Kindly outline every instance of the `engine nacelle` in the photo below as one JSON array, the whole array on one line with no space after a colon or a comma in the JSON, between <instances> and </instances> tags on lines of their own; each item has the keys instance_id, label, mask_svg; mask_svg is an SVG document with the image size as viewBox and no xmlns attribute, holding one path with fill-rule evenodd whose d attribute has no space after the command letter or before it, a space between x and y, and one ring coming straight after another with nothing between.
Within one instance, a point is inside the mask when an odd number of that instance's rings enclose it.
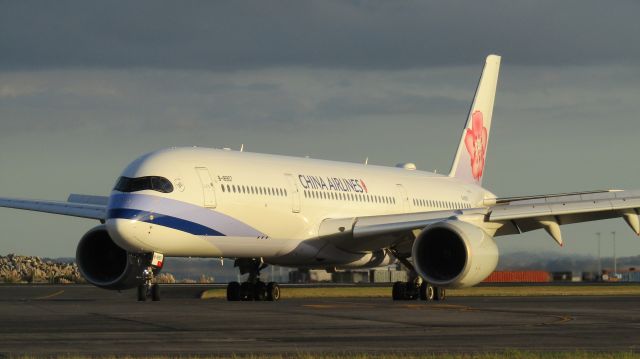
<instances>
[{"instance_id":1,"label":"engine nacelle","mask_svg":"<svg viewBox=\"0 0 640 359\"><path fill-rule=\"evenodd\" d=\"M412 257L415 268L419 275L428 282L436 286L452 288L470 287L480 282L492 273L497 265L499 254L498 249L492 237L480 228L469 223L456 220L447 220L426 227L418 236L413 244Z\"/></svg>"},{"instance_id":2,"label":"engine nacelle","mask_svg":"<svg viewBox=\"0 0 640 359\"><path fill-rule=\"evenodd\" d=\"M85 279L90 283L101 288L118 290L134 288L143 281L139 277L146 264L145 260L141 256L128 253L123 249L116 245L109 235L104 225L100 225L92 229L84 235L77 246L76 257L76 261L80 272Z\"/></svg>"}]
</instances>

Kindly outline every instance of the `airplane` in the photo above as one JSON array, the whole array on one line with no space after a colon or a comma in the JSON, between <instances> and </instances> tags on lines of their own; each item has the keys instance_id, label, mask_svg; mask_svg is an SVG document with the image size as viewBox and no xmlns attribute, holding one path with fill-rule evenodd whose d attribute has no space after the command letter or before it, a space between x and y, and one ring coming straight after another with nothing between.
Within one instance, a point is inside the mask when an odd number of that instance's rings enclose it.
<instances>
[{"instance_id":1,"label":"airplane","mask_svg":"<svg viewBox=\"0 0 640 359\"><path fill-rule=\"evenodd\" d=\"M137 288L138 300L160 300L160 290L154 279L162 268L165 257L204 257L233 259L241 274L248 274L246 281L228 283L226 292L228 301L255 300L277 301L280 297L280 287L276 282L265 283L260 280L260 272L269 265L336 270L379 267L399 262L408 269L408 281L394 283L391 292L392 300L446 300L446 289L475 286L496 269L499 253L494 237L543 229L562 246L561 225L621 217L640 236L640 191L607 190L500 198L482 186L501 56L489 55L486 60L449 175L419 171L411 163L390 167L196 147L166 148L143 155L125 168L108 197L73 194L64 202L0 198L0 206L97 220L101 223L82 236L77 247L76 258L80 272L89 283L105 289L118 290Z\"/></svg>"}]
</instances>

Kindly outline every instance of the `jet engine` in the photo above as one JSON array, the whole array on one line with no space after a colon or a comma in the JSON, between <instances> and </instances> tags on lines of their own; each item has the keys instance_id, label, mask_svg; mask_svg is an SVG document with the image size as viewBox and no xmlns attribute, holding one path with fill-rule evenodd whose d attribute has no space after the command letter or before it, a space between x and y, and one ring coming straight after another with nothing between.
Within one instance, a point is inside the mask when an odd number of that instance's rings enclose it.
<instances>
[{"instance_id":1,"label":"jet engine","mask_svg":"<svg viewBox=\"0 0 640 359\"><path fill-rule=\"evenodd\" d=\"M499 254L498 249L492 237L480 228L469 223L456 220L447 220L429 226L422 230L414 242L412 249L412 257L415 268L419 275L428 282L439 287L453 288L470 287L480 282L492 273L497 265Z\"/></svg>"},{"instance_id":2,"label":"jet engine","mask_svg":"<svg viewBox=\"0 0 640 359\"><path fill-rule=\"evenodd\" d=\"M80 272L85 279L90 283L101 288L117 290L135 288L143 280L139 278L147 263L147 259L140 255L136 255L128 253L123 249L116 245L109 235L104 225L100 225L92 229L84 235L77 246L76 257L76 261Z\"/></svg>"}]
</instances>

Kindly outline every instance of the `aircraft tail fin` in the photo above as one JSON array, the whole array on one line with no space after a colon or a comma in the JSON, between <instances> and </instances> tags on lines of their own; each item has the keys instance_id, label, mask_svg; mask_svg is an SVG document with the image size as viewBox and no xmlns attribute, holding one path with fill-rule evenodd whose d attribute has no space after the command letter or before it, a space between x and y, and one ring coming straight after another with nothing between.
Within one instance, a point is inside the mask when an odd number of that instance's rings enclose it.
<instances>
[{"instance_id":1,"label":"aircraft tail fin","mask_svg":"<svg viewBox=\"0 0 640 359\"><path fill-rule=\"evenodd\" d=\"M467 182L481 185L484 172L485 162L490 131L496 90L501 57L497 55L489 55L486 59L485 65L477 87L476 91L468 116L451 170L449 176L458 178Z\"/></svg>"}]
</instances>

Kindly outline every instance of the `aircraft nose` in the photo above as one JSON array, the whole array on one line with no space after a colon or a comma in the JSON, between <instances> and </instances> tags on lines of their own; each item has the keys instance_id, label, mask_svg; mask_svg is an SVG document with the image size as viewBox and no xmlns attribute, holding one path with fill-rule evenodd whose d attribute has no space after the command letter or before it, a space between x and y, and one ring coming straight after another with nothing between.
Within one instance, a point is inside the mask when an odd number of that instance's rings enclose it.
<instances>
[{"instance_id":1,"label":"aircraft nose","mask_svg":"<svg viewBox=\"0 0 640 359\"><path fill-rule=\"evenodd\" d=\"M128 219L111 217L107 219L105 224L107 231L114 242L119 246L127 251L136 253L149 251L148 245L145 240L148 235L143 222L141 222L135 219Z\"/></svg>"},{"instance_id":2,"label":"aircraft nose","mask_svg":"<svg viewBox=\"0 0 640 359\"><path fill-rule=\"evenodd\" d=\"M135 252L150 252L154 251L151 229L158 215L156 214L154 209L157 205L158 198L148 195L124 193L112 193L108 206L107 219L106 224L107 230L117 244L125 250Z\"/></svg>"},{"instance_id":3,"label":"aircraft nose","mask_svg":"<svg viewBox=\"0 0 640 359\"><path fill-rule=\"evenodd\" d=\"M149 234L145 227L145 223L134 216L129 216L129 213L119 213L126 210L109 208L107 218L105 225L110 237L118 246L127 251L137 253L149 251L146 241Z\"/></svg>"}]
</instances>

